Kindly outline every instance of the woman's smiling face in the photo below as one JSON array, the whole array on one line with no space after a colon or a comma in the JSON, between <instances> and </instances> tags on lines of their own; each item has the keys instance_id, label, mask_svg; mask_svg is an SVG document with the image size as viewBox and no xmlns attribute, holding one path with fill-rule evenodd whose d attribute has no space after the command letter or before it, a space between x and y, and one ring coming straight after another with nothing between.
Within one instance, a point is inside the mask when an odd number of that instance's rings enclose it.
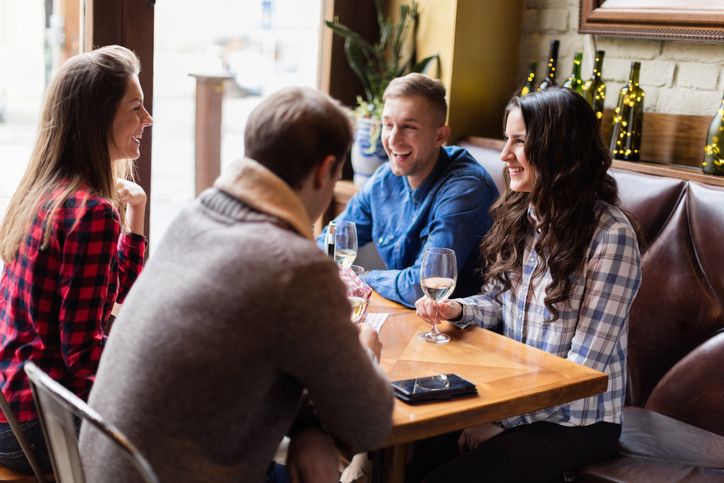
<instances>
[{"instance_id":1,"label":"woman's smiling face","mask_svg":"<svg viewBox=\"0 0 724 483\"><path fill-rule=\"evenodd\" d=\"M506 165L510 178L510 190L518 192L531 192L535 183L536 175L535 169L529 162L526 156L525 149L525 144L527 132L522 113L520 108L514 108L509 113L506 124L506 129L504 135L506 143L501 153L500 158Z\"/></svg>"}]
</instances>

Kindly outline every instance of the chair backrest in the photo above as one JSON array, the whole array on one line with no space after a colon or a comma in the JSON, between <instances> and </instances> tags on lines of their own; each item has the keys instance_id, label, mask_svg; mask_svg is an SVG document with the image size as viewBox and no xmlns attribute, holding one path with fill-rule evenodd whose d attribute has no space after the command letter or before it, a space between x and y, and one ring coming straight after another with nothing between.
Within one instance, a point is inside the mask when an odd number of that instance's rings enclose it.
<instances>
[{"instance_id":1,"label":"chair backrest","mask_svg":"<svg viewBox=\"0 0 724 483\"><path fill-rule=\"evenodd\" d=\"M76 423L76 417L85 423L91 424L101 433L114 442L135 467L144 482L149 483L158 483L158 480L147 461L127 438L114 427L104 421L98 413L93 410L83 401L45 373L32 362L27 362L24 367L30 382L34 400L40 417L41 424L50 455L56 479L61 483L81 483L85 481L78 443L78 427Z\"/></svg>"},{"instance_id":2,"label":"chair backrest","mask_svg":"<svg viewBox=\"0 0 724 483\"><path fill-rule=\"evenodd\" d=\"M12 430L14 435L18 442L32 469L39 483L45 483L47 480L41 467L35 456L35 454L26 439L22 430L3 393L0 390L0 408Z\"/></svg>"}]
</instances>

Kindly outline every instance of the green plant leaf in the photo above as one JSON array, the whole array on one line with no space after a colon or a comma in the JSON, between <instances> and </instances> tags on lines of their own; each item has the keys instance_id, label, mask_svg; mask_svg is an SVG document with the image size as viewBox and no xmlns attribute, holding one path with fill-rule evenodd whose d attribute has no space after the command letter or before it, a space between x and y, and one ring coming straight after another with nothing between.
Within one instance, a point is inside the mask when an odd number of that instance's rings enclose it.
<instances>
[{"instance_id":1,"label":"green plant leaf","mask_svg":"<svg viewBox=\"0 0 724 483\"><path fill-rule=\"evenodd\" d=\"M439 54L434 54L423 59L416 63L410 67L409 72L413 72L420 73L425 71L430 63L434 60L436 60L439 62Z\"/></svg>"}]
</instances>

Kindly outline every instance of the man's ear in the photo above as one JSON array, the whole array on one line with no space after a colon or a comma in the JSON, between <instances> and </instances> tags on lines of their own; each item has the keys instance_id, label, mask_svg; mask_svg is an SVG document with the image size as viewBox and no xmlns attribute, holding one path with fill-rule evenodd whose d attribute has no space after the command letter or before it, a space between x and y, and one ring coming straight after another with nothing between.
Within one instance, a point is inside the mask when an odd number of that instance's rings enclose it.
<instances>
[{"instance_id":1,"label":"man's ear","mask_svg":"<svg viewBox=\"0 0 724 483\"><path fill-rule=\"evenodd\" d=\"M336 157L332 155L329 155L324 158L322 162L317 165L314 171L314 188L319 189L323 187L325 183L333 182L337 181L333 178L335 177Z\"/></svg>"},{"instance_id":2,"label":"man's ear","mask_svg":"<svg viewBox=\"0 0 724 483\"><path fill-rule=\"evenodd\" d=\"M439 148L446 144L449 138L451 131L450 127L448 125L444 125L439 127L436 134L436 143Z\"/></svg>"}]
</instances>

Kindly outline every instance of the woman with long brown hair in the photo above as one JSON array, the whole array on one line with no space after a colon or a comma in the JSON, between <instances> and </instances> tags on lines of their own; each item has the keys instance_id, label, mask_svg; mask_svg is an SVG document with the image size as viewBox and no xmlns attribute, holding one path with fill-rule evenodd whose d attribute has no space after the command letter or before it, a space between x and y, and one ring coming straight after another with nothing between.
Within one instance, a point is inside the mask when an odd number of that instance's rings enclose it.
<instances>
[{"instance_id":1,"label":"woman with long brown hair","mask_svg":"<svg viewBox=\"0 0 724 483\"><path fill-rule=\"evenodd\" d=\"M133 160L138 158L143 130L153 123L143 104L143 94L138 78L140 64L135 54L124 47L109 46L70 58L61 68L49 86L42 111L38 134L27 170L10 202L0 228L0 254L5 263L0 284L0 383L4 394L43 466L51 468L29 385L23 369L25 362L31 361L80 397L86 398L93 382L106 336L102 329L115 302L121 302L142 269L146 240L143 235L146 195L142 188L131 181ZM0 463L15 469L28 470L29 466L5 418L0 415Z\"/></svg>"},{"instance_id":2,"label":"woman with long brown hair","mask_svg":"<svg viewBox=\"0 0 724 483\"><path fill-rule=\"evenodd\" d=\"M437 303L425 297L416 302L417 313L427 321L447 320L462 328L473 324L500 332L516 340L608 374L608 389L602 394L465 430L455 437L461 453L429 475L424 481L496 481L547 482L583 465L608 457L615 451L620 433L625 390L628 311L641 283L640 254L635 231L626 214L619 208L616 182L608 172L612 158L601 140L594 112L582 97L566 89L550 89L521 97L514 97L506 107L504 125L506 143L501 155L510 179L505 193L493 207L494 224L480 246L485 261L484 284L480 295Z\"/></svg>"}]
</instances>

